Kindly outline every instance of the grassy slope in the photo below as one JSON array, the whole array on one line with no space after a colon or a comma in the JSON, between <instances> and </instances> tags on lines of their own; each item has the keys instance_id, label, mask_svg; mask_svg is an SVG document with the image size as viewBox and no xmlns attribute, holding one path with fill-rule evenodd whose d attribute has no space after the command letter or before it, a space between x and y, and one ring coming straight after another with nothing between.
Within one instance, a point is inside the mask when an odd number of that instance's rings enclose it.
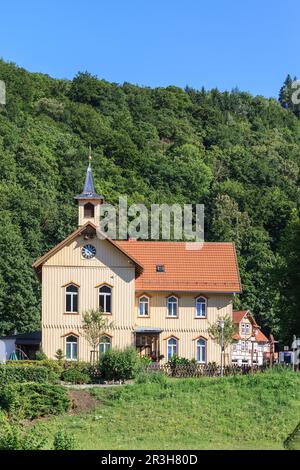
<instances>
[{"instance_id":1,"label":"grassy slope","mask_svg":"<svg viewBox=\"0 0 300 470\"><path fill-rule=\"evenodd\" d=\"M144 384L107 389L94 389L92 393L99 399L99 405L93 413L74 416L65 416L52 418L37 425L44 428L43 432L52 432L62 426L74 435L80 449L281 449L285 438L295 427L300 419L300 375L287 371L280 373L269 373L245 377L233 377L221 379L180 379L169 380L165 386L156 383Z\"/></svg>"}]
</instances>

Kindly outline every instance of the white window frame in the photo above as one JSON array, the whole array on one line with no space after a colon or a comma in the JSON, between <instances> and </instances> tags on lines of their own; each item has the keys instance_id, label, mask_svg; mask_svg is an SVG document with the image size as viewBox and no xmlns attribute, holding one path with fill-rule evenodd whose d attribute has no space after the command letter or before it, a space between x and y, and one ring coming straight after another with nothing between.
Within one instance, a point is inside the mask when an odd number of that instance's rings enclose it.
<instances>
[{"instance_id":1,"label":"white window frame","mask_svg":"<svg viewBox=\"0 0 300 470\"><path fill-rule=\"evenodd\" d=\"M79 288L76 284L72 283L69 283L65 288L65 312L68 313L78 313L79 311ZM70 297L71 308L72 309L68 311L67 308L67 298ZM68 292L68 290L66 290L70 287L74 287L78 290L75 292ZM74 310L74 299L75 295L77 298L77 310Z\"/></svg>"},{"instance_id":2,"label":"white window frame","mask_svg":"<svg viewBox=\"0 0 300 470\"><path fill-rule=\"evenodd\" d=\"M103 301L104 306L103 311L104 314L112 314L112 288L110 285L106 284L102 284L98 289L98 297L99 309L100 307L100 297L103 296L104 298L104 303ZM108 311L106 310L107 306L107 298L110 297L110 311ZM100 291L102 287L106 287L110 289L110 292L102 292Z\"/></svg>"},{"instance_id":3,"label":"white window frame","mask_svg":"<svg viewBox=\"0 0 300 470\"><path fill-rule=\"evenodd\" d=\"M170 318L178 318L179 310L179 306L178 297L177 297L174 295L169 295L167 299L167 317ZM170 314L169 311L169 305L173 306L171 308L172 314ZM174 312L174 305L176 306L175 309L176 315L173 314ZM175 299L175 301L174 301L170 299Z\"/></svg>"},{"instance_id":4,"label":"white window frame","mask_svg":"<svg viewBox=\"0 0 300 470\"><path fill-rule=\"evenodd\" d=\"M197 339L196 344L196 357L197 363L202 364L206 364L207 356L207 341L205 338L201 337ZM203 350L204 348L204 355L205 359L203 361L202 356ZM198 351L199 353L199 360L198 357ZM202 342L202 344L199 343Z\"/></svg>"},{"instance_id":5,"label":"white window frame","mask_svg":"<svg viewBox=\"0 0 300 470\"><path fill-rule=\"evenodd\" d=\"M149 317L150 315L150 300L148 296L144 295L143 295L139 297L138 310L138 316L141 317ZM146 311L146 305L147 307L147 313L145 313Z\"/></svg>"},{"instance_id":6,"label":"white window frame","mask_svg":"<svg viewBox=\"0 0 300 470\"><path fill-rule=\"evenodd\" d=\"M112 338L108 334L104 334L100 336L99 341L99 354L101 355L106 353L107 351L107 350L111 349L112 345ZM100 346L104 344L103 351L100 351ZM103 341L104 338L110 340L108 341ZM108 345L110 346L107 346Z\"/></svg>"},{"instance_id":7,"label":"white window frame","mask_svg":"<svg viewBox=\"0 0 300 470\"><path fill-rule=\"evenodd\" d=\"M195 306L196 310L196 317L199 318L207 318L207 300L204 296L200 296L196 298ZM204 305L204 315L202 314L198 314L198 305ZM203 310L201 307L201 312L203 312Z\"/></svg>"},{"instance_id":8,"label":"white window frame","mask_svg":"<svg viewBox=\"0 0 300 470\"><path fill-rule=\"evenodd\" d=\"M75 334L71 333L65 337L65 342L66 360L69 361L76 361L78 360L78 356L79 338ZM70 344L70 356L68 359L67 354L67 345ZM76 338L76 342L74 341L68 341L68 337L69 338L72 337ZM74 357L74 346L76 343L76 357Z\"/></svg>"},{"instance_id":9,"label":"white window frame","mask_svg":"<svg viewBox=\"0 0 300 470\"><path fill-rule=\"evenodd\" d=\"M174 355L178 356L178 339L173 336L172 336L168 338L167 343L167 360L170 361ZM169 346L171 349L171 356L169 359ZM172 341L172 344L169 344L170 341ZM173 342L174 341L176 342Z\"/></svg>"}]
</instances>

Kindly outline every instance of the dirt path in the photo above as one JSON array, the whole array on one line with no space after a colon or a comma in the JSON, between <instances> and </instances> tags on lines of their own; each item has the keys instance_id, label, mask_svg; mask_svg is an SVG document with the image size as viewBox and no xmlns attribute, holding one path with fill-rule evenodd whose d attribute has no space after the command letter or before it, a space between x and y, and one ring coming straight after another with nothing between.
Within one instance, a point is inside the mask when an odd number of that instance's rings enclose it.
<instances>
[{"instance_id":1,"label":"dirt path","mask_svg":"<svg viewBox=\"0 0 300 470\"><path fill-rule=\"evenodd\" d=\"M88 412L94 410L94 409L99 402L88 392L90 391L80 390L71 390L69 391L69 395L71 398L73 403L72 408L72 412L75 413Z\"/></svg>"}]
</instances>

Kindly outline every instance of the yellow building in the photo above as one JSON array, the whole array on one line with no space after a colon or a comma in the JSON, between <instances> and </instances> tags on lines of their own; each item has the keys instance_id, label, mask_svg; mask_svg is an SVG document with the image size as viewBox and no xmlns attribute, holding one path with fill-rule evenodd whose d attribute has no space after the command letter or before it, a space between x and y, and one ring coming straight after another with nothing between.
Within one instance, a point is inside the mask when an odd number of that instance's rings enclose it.
<instances>
[{"instance_id":1,"label":"yellow building","mask_svg":"<svg viewBox=\"0 0 300 470\"><path fill-rule=\"evenodd\" d=\"M99 339L99 349L100 353L111 347L120 348L130 345L135 346L142 355L146 354L157 360L165 362L175 354L182 357L195 358L199 363L220 362L220 347L210 339L207 332L209 325L226 314L232 317L232 297L241 291L238 267L233 243L204 243L201 249L188 250L185 242L123 240L114 241L99 234L99 215L103 197L95 193L91 166L89 162L84 191L76 197L78 204L78 229L33 264L42 285L42 349L52 359L58 349L62 349L68 360L90 360L91 347L82 335L82 313L91 309L101 307L112 325ZM227 351L227 361L231 360Z\"/></svg>"}]
</instances>

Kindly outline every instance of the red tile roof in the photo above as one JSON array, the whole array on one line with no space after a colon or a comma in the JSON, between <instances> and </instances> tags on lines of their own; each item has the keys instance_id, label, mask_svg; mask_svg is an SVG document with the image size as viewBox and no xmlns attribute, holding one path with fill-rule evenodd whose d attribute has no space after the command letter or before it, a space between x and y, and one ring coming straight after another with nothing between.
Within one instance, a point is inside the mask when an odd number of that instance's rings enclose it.
<instances>
[{"instance_id":1,"label":"red tile roof","mask_svg":"<svg viewBox=\"0 0 300 470\"><path fill-rule=\"evenodd\" d=\"M233 322L238 324L243 318L246 314L247 314L248 310L244 310L240 311L233 311Z\"/></svg>"},{"instance_id":2,"label":"red tile roof","mask_svg":"<svg viewBox=\"0 0 300 470\"><path fill-rule=\"evenodd\" d=\"M183 242L155 241L143 241L130 240L115 242L119 247L140 263L143 267L143 271L136 279L136 290L169 291L183 291L222 292L226 293L241 292L241 285L234 244L232 243L220 243L204 242L201 248L194 250L187 249L187 244ZM165 272L156 272L156 268L157 264L164 265Z\"/></svg>"},{"instance_id":3,"label":"red tile roof","mask_svg":"<svg viewBox=\"0 0 300 470\"><path fill-rule=\"evenodd\" d=\"M257 330L256 335L256 341L259 342L269 342L269 339L261 332L263 331Z\"/></svg>"}]
</instances>

